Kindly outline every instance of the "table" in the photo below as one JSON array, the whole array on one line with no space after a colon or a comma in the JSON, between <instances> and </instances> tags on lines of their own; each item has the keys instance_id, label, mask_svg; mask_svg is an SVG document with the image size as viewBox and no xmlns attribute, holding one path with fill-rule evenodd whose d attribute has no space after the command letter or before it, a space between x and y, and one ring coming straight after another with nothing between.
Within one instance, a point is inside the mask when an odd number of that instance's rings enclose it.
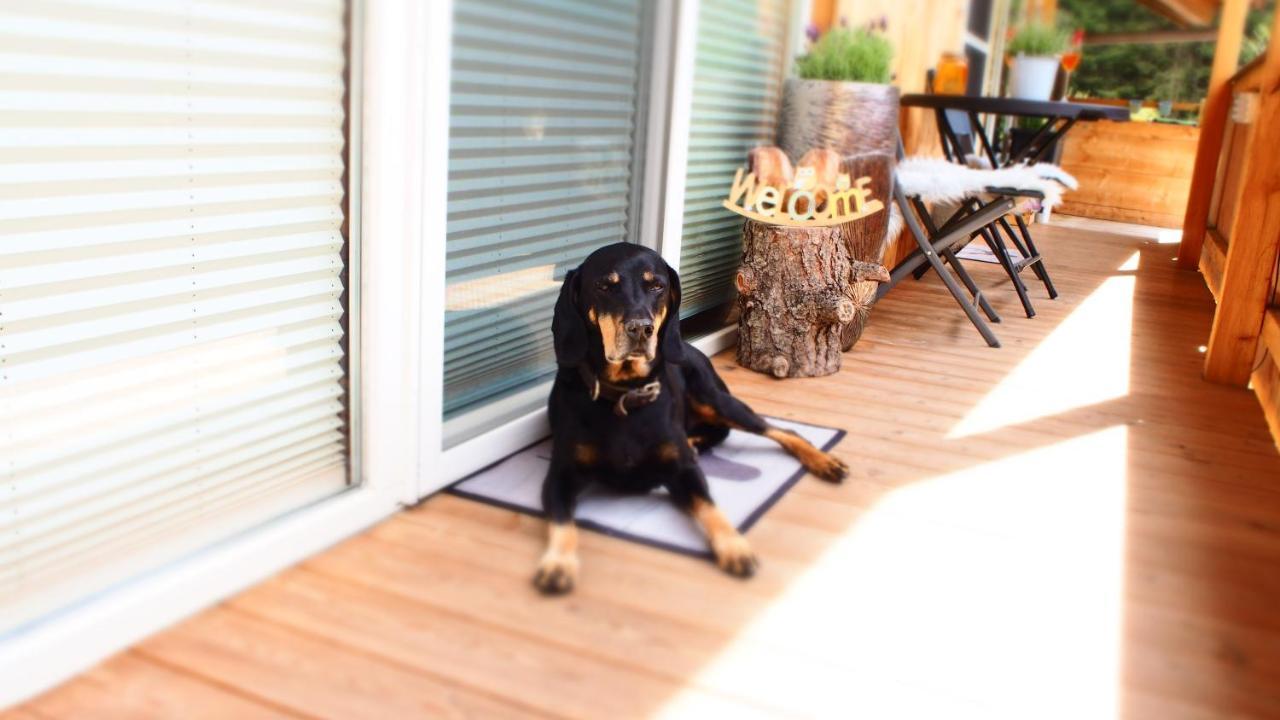
<instances>
[{"instance_id":1,"label":"table","mask_svg":"<svg viewBox=\"0 0 1280 720\"><path fill-rule=\"evenodd\" d=\"M1130 118L1126 108L1078 103L972 96L912 94L901 97L901 106L934 109L944 151L949 160L968 165L967 157L981 150L993 169L1041 161L1077 122L1107 119L1125 122ZM1023 217L1013 212L1016 232L1006 217L1015 205L1008 196L985 203L973 198L963 201L954 216L940 228L934 228L924 205L917 197L909 200L928 228L907 223L920 248L897 266L891 275L891 282L880 285L882 294L908 273L918 277L931 268L935 270L990 346L999 347L998 341L977 312L980 308L994 323L1000 320L954 255L954 246L980 236L985 240L1007 274L1028 318L1035 317L1035 310L1019 273L1028 266L1043 284L1051 300L1058 294ZM1046 121L1024 145L1001 161L979 116L1043 117ZM973 296L977 307L962 296L959 285L943 271L939 255L956 270L957 276ZM1014 263L1000 235L1003 230L1023 258ZM905 217L910 217L907 197L898 198Z\"/></svg>"},{"instance_id":2,"label":"table","mask_svg":"<svg viewBox=\"0 0 1280 720\"><path fill-rule=\"evenodd\" d=\"M982 150L993 167L1006 167L1027 162L1039 162L1076 123L1082 121L1111 120L1126 123L1129 119L1128 108L1092 104L993 97L926 94L909 94L901 98L901 106L934 109L939 130L943 138L944 151L952 161L962 161L965 155L978 150L977 145L966 149L957 126L965 119L971 132L979 140ZM978 115L1043 118L1047 121L1021 149L1001 163Z\"/></svg>"}]
</instances>

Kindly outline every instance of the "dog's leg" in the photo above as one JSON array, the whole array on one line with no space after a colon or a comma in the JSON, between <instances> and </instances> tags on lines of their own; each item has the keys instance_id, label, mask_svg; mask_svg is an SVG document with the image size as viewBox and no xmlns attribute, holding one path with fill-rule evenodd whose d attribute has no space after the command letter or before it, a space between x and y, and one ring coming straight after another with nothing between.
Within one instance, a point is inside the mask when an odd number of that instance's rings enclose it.
<instances>
[{"instance_id":1,"label":"dog's leg","mask_svg":"<svg viewBox=\"0 0 1280 720\"><path fill-rule=\"evenodd\" d=\"M674 501L681 508L690 513L707 537L718 566L727 573L739 577L750 577L756 572L758 562L747 540L729 521L711 500L704 475L691 456L680 470L674 482L667 483L667 487Z\"/></svg>"},{"instance_id":2,"label":"dog's leg","mask_svg":"<svg viewBox=\"0 0 1280 720\"><path fill-rule=\"evenodd\" d=\"M840 482L847 476L848 468L845 463L831 454L822 451L797 434L771 425L740 400L725 391L714 391L690 399L692 410L699 420L708 424L721 425L761 435L777 442L788 452L797 458L805 468L819 478L832 482Z\"/></svg>"},{"instance_id":3,"label":"dog's leg","mask_svg":"<svg viewBox=\"0 0 1280 720\"><path fill-rule=\"evenodd\" d=\"M548 546L540 561L533 580L535 586L545 594L562 594L574 589L579 568L577 528L573 521L576 492L566 471L553 459L552 467L544 483L542 497L544 509L548 518Z\"/></svg>"}]
</instances>

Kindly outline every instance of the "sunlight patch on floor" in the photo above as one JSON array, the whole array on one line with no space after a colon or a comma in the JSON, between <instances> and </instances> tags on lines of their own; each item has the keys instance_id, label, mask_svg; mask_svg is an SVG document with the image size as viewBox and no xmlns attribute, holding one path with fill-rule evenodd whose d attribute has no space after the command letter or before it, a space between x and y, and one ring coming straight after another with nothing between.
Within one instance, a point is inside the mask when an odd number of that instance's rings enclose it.
<instances>
[{"instance_id":1,"label":"sunlight patch on floor","mask_svg":"<svg viewBox=\"0 0 1280 720\"><path fill-rule=\"evenodd\" d=\"M913 484L889 493L872 507L800 575L698 675L700 686L767 685L772 705L794 713L836 717L911 718L1111 718L1117 714L1125 541L1127 427L1118 426ZM668 715L684 715L681 696L666 708ZM760 658L769 658L771 673L759 672Z\"/></svg>"},{"instance_id":2,"label":"sunlight patch on floor","mask_svg":"<svg viewBox=\"0 0 1280 720\"><path fill-rule=\"evenodd\" d=\"M1093 292L949 432L947 439L963 438L1096 404L1127 395L1129 391L1130 355L1135 277L1131 275L1116 275L1108 278ZM1121 273L1137 270L1140 254L1135 252L1118 269Z\"/></svg>"}]
</instances>

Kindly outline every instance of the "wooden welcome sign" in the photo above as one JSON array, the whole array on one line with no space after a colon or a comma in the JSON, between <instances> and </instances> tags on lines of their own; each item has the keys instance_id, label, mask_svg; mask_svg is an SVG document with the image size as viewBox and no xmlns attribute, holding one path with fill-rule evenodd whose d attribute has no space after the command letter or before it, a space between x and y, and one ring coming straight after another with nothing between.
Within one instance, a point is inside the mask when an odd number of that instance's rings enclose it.
<instances>
[{"instance_id":1,"label":"wooden welcome sign","mask_svg":"<svg viewBox=\"0 0 1280 720\"><path fill-rule=\"evenodd\" d=\"M798 169L792 171L789 160L777 148L760 148L752 152L748 167L737 170L727 198L722 203L723 207L756 222L791 227L828 227L860 219L884 210L884 202L872 197L871 177L860 177L851 182L849 174L837 172L839 159L830 151L814 151L804 157Z\"/></svg>"}]
</instances>

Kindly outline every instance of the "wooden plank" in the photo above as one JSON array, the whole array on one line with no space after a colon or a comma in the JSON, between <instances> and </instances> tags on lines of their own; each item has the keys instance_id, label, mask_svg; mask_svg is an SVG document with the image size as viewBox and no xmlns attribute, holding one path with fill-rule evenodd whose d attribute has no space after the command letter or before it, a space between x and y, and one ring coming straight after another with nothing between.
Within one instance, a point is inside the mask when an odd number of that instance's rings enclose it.
<instances>
[{"instance_id":1,"label":"wooden plank","mask_svg":"<svg viewBox=\"0 0 1280 720\"><path fill-rule=\"evenodd\" d=\"M1220 186L1215 189L1215 207L1211 207L1211 213L1206 226L1217 229L1219 233L1227 233L1235 224L1244 174L1248 159L1255 149L1254 140L1257 128L1257 123L1240 124L1228 123L1227 137L1224 141L1224 163L1218 169ZM1224 241L1229 243L1230 235L1224 235Z\"/></svg>"},{"instance_id":2,"label":"wooden plank","mask_svg":"<svg viewBox=\"0 0 1280 720\"><path fill-rule=\"evenodd\" d=\"M1198 265L1213 192L1217 165L1231 101L1231 76L1236 70L1245 27L1248 3L1244 0L1223 0L1219 17L1218 36L1204 107L1200 120L1200 136L1183 225L1184 232L1178 259L1179 268L1194 270Z\"/></svg>"},{"instance_id":3,"label":"wooden plank","mask_svg":"<svg viewBox=\"0 0 1280 720\"><path fill-rule=\"evenodd\" d=\"M1263 409L1264 416L1276 444L1280 447L1280 370L1274 360L1276 354L1271 354L1268 358L1264 359L1258 368L1251 374L1251 385ZM1280 330L1272 329L1273 335L1280 335ZM1275 337L1270 343L1280 342L1280 337ZM1274 319L1270 322L1274 326Z\"/></svg>"},{"instance_id":4,"label":"wooden plank","mask_svg":"<svg viewBox=\"0 0 1280 720\"><path fill-rule=\"evenodd\" d=\"M1114 45L1145 44L1170 44L1212 42L1216 40L1217 34L1213 29L1198 29L1196 30L1161 30L1134 32L1088 33L1084 39L1084 45L1091 47Z\"/></svg>"},{"instance_id":5,"label":"wooden plank","mask_svg":"<svg viewBox=\"0 0 1280 720\"><path fill-rule=\"evenodd\" d=\"M1262 340L1264 348L1275 358L1280 358L1280 310L1272 308L1267 310L1264 316L1262 335Z\"/></svg>"},{"instance_id":6,"label":"wooden plank","mask_svg":"<svg viewBox=\"0 0 1280 720\"><path fill-rule=\"evenodd\" d=\"M78 680L41 697L30 706L43 717L71 720L86 717L86 709L94 709L91 716L102 719L183 718L189 720L234 718L253 719L298 717L285 709L199 679L134 653L127 653L117 656L80 676Z\"/></svg>"},{"instance_id":7,"label":"wooden plank","mask_svg":"<svg viewBox=\"0 0 1280 720\"><path fill-rule=\"evenodd\" d=\"M1138 0L1141 4L1166 17L1182 27L1204 27L1212 24L1217 8L1216 0ZM1232 0L1224 0L1225 3Z\"/></svg>"},{"instance_id":8,"label":"wooden plank","mask_svg":"<svg viewBox=\"0 0 1280 720\"><path fill-rule=\"evenodd\" d=\"M1173 176L1190 179L1199 136L1199 128L1156 123L1098 121L1078 124L1065 136L1061 163L1065 170L1078 165L1093 168L1103 168L1156 176Z\"/></svg>"},{"instance_id":9,"label":"wooden plank","mask_svg":"<svg viewBox=\"0 0 1280 720\"><path fill-rule=\"evenodd\" d=\"M384 659L376 658L219 606L144 643L135 652L197 677L235 688L284 708L312 717L368 718L378 720L393 717L530 717L536 716L518 705L457 687L432 676L414 672Z\"/></svg>"},{"instance_id":10,"label":"wooden plank","mask_svg":"<svg viewBox=\"0 0 1280 720\"><path fill-rule=\"evenodd\" d=\"M1179 228L1184 213L1194 163L1198 133L1197 128L1149 123L1096 122L1079 124L1065 137L1061 166L1077 178L1081 187L1064 195L1064 201L1057 211L1066 214Z\"/></svg>"},{"instance_id":11,"label":"wooden plank","mask_svg":"<svg viewBox=\"0 0 1280 720\"><path fill-rule=\"evenodd\" d=\"M347 646L387 657L428 674L438 674L452 684L484 692L493 684L495 675L500 675L507 695L523 700L535 713L582 718L615 717L650 713L681 691L681 684L601 660L584 667L581 656L556 644L499 629L489 622L471 621L433 607L415 597L397 594L312 572L296 572L266 583L232 602L233 606L248 614ZM734 702L695 691L689 693L709 712L736 715L752 710Z\"/></svg>"},{"instance_id":12,"label":"wooden plank","mask_svg":"<svg viewBox=\"0 0 1280 720\"><path fill-rule=\"evenodd\" d=\"M1056 209L1054 213L1069 216L1127 223L1134 223L1169 229L1180 228L1182 220L1180 215L1152 212L1141 209L1119 208L1106 204L1100 205L1085 203L1074 200L1064 203Z\"/></svg>"},{"instance_id":13,"label":"wooden plank","mask_svg":"<svg viewBox=\"0 0 1280 720\"><path fill-rule=\"evenodd\" d=\"M1206 232L1206 240L1203 246L1200 268L1206 284L1216 301L1220 300L1222 289L1222 279L1226 261L1226 242L1215 228L1209 228Z\"/></svg>"}]
</instances>

